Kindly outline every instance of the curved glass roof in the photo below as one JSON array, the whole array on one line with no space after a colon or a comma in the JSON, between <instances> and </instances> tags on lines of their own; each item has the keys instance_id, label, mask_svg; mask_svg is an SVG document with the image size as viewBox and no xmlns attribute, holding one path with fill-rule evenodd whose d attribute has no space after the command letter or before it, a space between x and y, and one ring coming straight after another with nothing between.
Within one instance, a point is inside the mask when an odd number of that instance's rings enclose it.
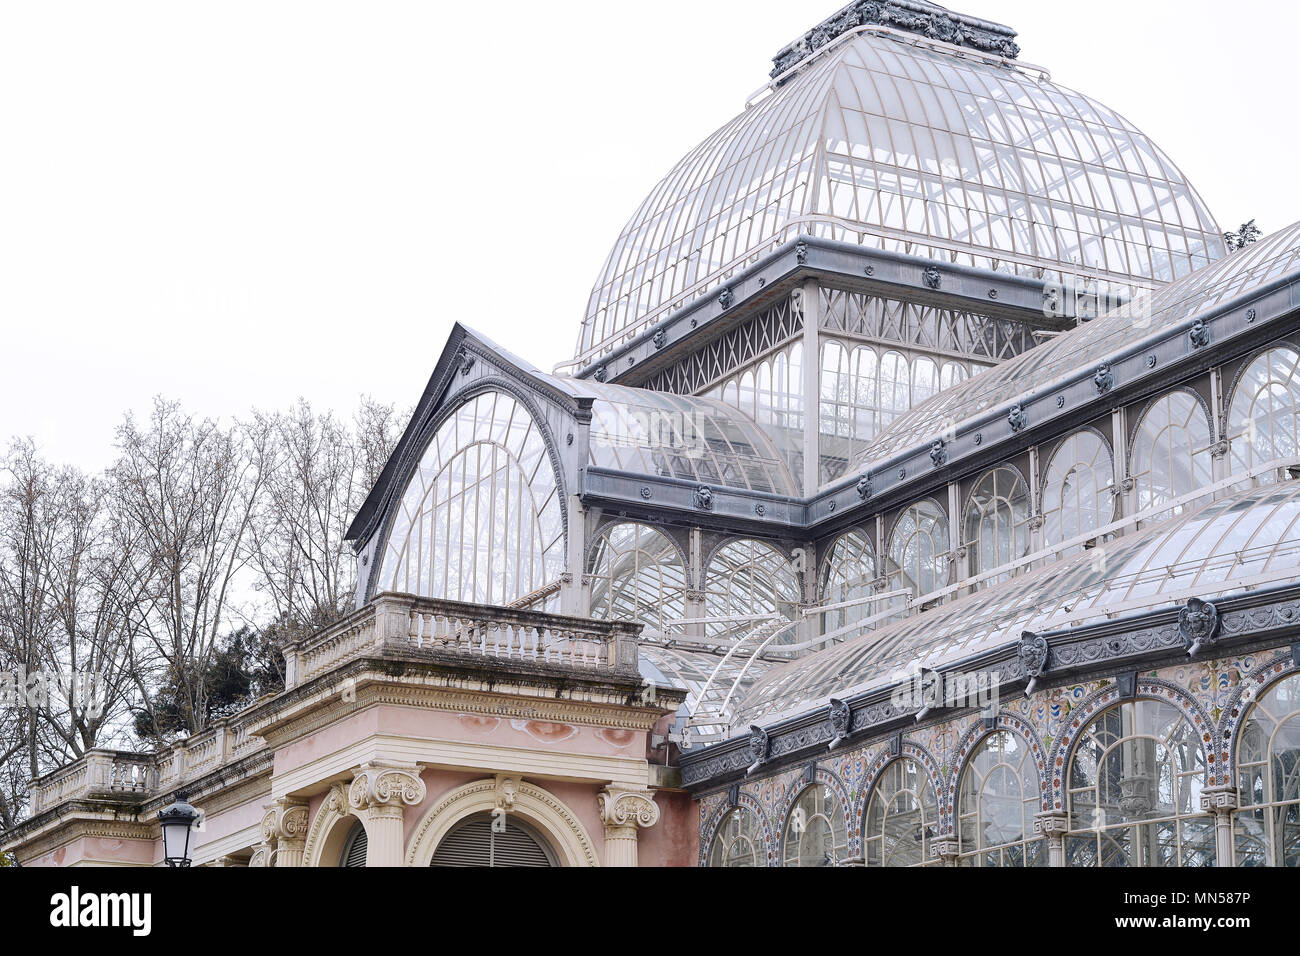
<instances>
[{"instance_id":1,"label":"curved glass roof","mask_svg":"<svg viewBox=\"0 0 1300 956\"><path fill-rule=\"evenodd\" d=\"M1300 273L1300 223L1296 223L1236 252L1222 260L1059 335L1007 361L948 388L901 416L851 463L846 474L855 474L895 453L932 441L946 429L990 409L1011 403L1030 389L1043 391L1062 378L1101 363L1124 347L1136 344L1144 333L1158 335L1162 326L1191 317L1293 272Z\"/></svg>"},{"instance_id":2,"label":"curved glass roof","mask_svg":"<svg viewBox=\"0 0 1300 956\"><path fill-rule=\"evenodd\" d=\"M1204 598L1293 580L1300 560L1300 481L1257 488L1215 501L1195 511L1104 545L1105 561L1093 550L1059 561L1049 567L962 598L933 611L907 618L810 656L769 670L740 702L732 722L733 727L795 714L834 696L888 685L919 668L934 668L1018 641L1023 630L1039 632L1179 603L1192 596Z\"/></svg>"},{"instance_id":3,"label":"curved glass roof","mask_svg":"<svg viewBox=\"0 0 1300 956\"><path fill-rule=\"evenodd\" d=\"M588 361L716 285L749 259L804 234L1035 276L1058 270L1146 286L1176 278L1223 256L1224 242L1214 219L1178 169L1149 139L1111 109L1035 74L871 33L859 33L827 47L802 73L770 93L700 144L658 184L625 227L594 286L575 355Z\"/></svg>"},{"instance_id":4,"label":"curved glass roof","mask_svg":"<svg viewBox=\"0 0 1300 956\"><path fill-rule=\"evenodd\" d=\"M589 436L591 465L632 474L680 479L693 482L791 496L797 493L796 484L779 449L766 431L740 411L717 400L555 377L551 379L574 395L595 398Z\"/></svg>"}]
</instances>

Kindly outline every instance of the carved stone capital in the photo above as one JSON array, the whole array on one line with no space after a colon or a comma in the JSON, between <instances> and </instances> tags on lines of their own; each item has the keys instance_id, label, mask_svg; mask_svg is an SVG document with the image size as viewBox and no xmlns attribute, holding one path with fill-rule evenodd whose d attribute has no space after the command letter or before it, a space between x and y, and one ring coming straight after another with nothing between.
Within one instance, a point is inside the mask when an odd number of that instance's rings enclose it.
<instances>
[{"instance_id":1,"label":"carved stone capital","mask_svg":"<svg viewBox=\"0 0 1300 956\"><path fill-rule=\"evenodd\" d=\"M366 763L357 771L348 790L348 803L353 810L369 810L376 807L387 806L416 805L424 799L426 788L420 778L418 768L378 765Z\"/></svg>"},{"instance_id":2,"label":"carved stone capital","mask_svg":"<svg viewBox=\"0 0 1300 956\"><path fill-rule=\"evenodd\" d=\"M660 819L660 809L654 801L652 792L648 790L627 790L610 786L598 795L600 818L607 828L617 828L634 827L646 828L653 827Z\"/></svg>"},{"instance_id":3,"label":"carved stone capital","mask_svg":"<svg viewBox=\"0 0 1300 956\"><path fill-rule=\"evenodd\" d=\"M1239 807L1239 796L1236 786L1227 786L1207 788L1200 793L1200 807L1203 812L1217 814L1230 814Z\"/></svg>"},{"instance_id":4,"label":"carved stone capital","mask_svg":"<svg viewBox=\"0 0 1300 956\"><path fill-rule=\"evenodd\" d=\"M1062 811L1049 811L1036 814L1034 818L1034 830L1036 834L1044 835L1049 838L1062 839L1070 828L1068 815Z\"/></svg>"},{"instance_id":5,"label":"carved stone capital","mask_svg":"<svg viewBox=\"0 0 1300 956\"><path fill-rule=\"evenodd\" d=\"M958 840L953 838L934 839L930 845L932 858L951 864L959 856L960 848Z\"/></svg>"},{"instance_id":6,"label":"carved stone capital","mask_svg":"<svg viewBox=\"0 0 1300 956\"><path fill-rule=\"evenodd\" d=\"M305 801L288 798L282 798L267 807L267 812L263 819L262 830L264 841L278 843L300 843L305 841L309 825L307 805Z\"/></svg>"}]
</instances>

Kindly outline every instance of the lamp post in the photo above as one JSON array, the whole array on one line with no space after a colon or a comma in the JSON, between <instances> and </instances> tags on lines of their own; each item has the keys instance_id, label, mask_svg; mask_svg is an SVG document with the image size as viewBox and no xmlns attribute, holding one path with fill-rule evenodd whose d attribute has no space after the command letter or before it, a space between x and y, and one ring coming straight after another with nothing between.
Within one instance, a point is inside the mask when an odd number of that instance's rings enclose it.
<instances>
[{"instance_id":1,"label":"lamp post","mask_svg":"<svg viewBox=\"0 0 1300 956\"><path fill-rule=\"evenodd\" d=\"M174 802L159 812L159 820L163 833L165 863L171 867L189 867L191 863L190 836L193 826L199 815L197 810L186 801L185 792L177 792Z\"/></svg>"}]
</instances>

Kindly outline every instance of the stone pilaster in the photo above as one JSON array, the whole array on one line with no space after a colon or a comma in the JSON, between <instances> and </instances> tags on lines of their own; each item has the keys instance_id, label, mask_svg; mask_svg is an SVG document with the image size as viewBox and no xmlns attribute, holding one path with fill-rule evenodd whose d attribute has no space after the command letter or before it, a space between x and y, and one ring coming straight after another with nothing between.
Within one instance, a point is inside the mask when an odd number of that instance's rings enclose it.
<instances>
[{"instance_id":1,"label":"stone pilaster","mask_svg":"<svg viewBox=\"0 0 1300 956\"><path fill-rule=\"evenodd\" d=\"M638 863L638 829L655 826L660 817L660 811L650 790L635 790L610 786L598 795L599 812L605 827L605 862L607 866L624 867L636 867Z\"/></svg>"}]
</instances>

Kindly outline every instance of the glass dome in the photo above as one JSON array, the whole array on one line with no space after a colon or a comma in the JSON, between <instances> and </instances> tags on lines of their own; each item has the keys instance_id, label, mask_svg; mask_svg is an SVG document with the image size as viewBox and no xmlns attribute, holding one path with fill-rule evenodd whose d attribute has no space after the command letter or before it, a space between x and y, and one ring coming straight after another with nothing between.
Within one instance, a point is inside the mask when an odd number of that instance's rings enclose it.
<instances>
[{"instance_id":1,"label":"glass dome","mask_svg":"<svg viewBox=\"0 0 1300 956\"><path fill-rule=\"evenodd\" d=\"M922 40L858 31L825 46L795 78L777 86L686 156L651 193L619 236L593 289L575 357L587 362L713 287L754 258L802 233L1030 276L1080 273L1120 286L1149 287L1180 277L1223 256L1225 243L1213 218L1179 170L1149 139L1112 110L1012 63Z\"/></svg>"}]
</instances>

